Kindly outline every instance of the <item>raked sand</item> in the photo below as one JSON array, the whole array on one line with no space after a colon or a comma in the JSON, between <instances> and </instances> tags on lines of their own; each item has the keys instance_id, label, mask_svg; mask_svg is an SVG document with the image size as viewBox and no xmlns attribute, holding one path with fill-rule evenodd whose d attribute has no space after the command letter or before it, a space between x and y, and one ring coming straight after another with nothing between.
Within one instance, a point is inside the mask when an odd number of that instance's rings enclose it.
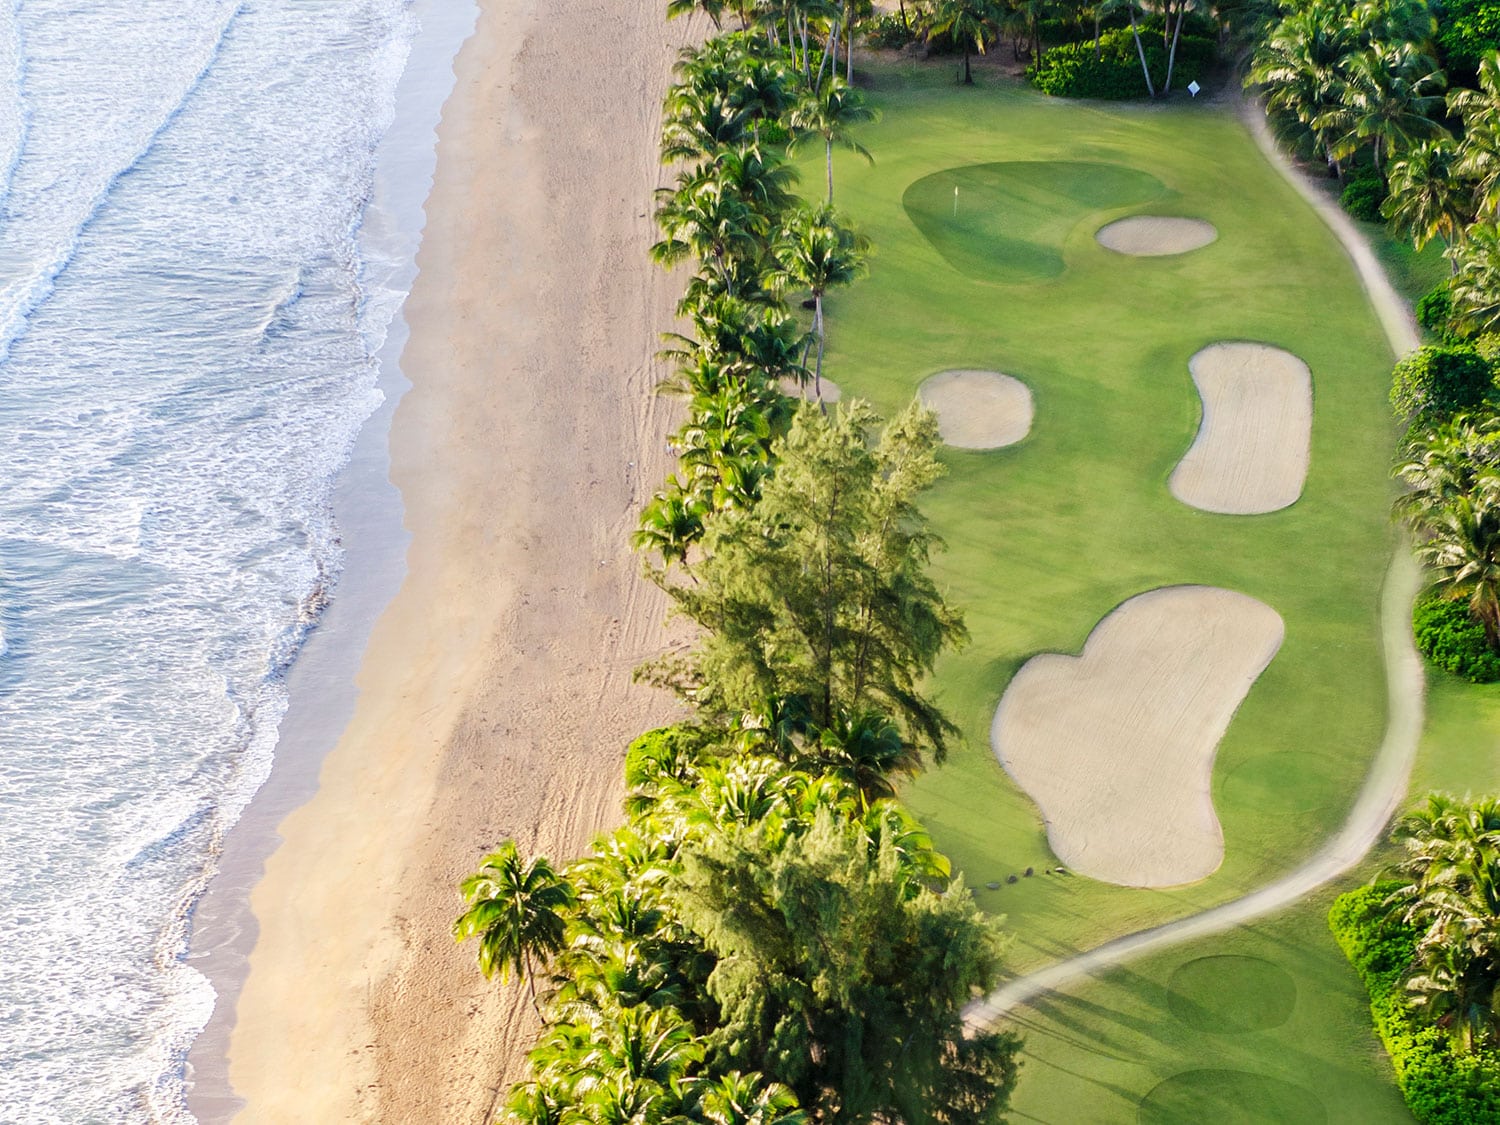
<instances>
[{"instance_id":1,"label":"raked sand","mask_svg":"<svg viewBox=\"0 0 1500 1125\"><path fill-rule=\"evenodd\" d=\"M1152 257L1178 255L1206 246L1218 238L1217 228L1204 220L1167 216L1132 216L1106 225L1096 233L1096 239L1103 247L1124 255Z\"/></svg>"},{"instance_id":2,"label":"raked sand","mask_svg":"<svg viewBox=\"0 0 1500 1125\"><path fill-rule=\"evenodd\" d=\"M1073 871L1108 882L1137 887L1167 887L1202 879L1216 870L1223 858L1223 836L1210 795L1214 756L1235 711L1281 645L1285 627L1274 609L1242 593L1207 586L1176 586L1151 591L1125 601L1096 626L1078 657L1048 653L1029 659L1008 685L992 723L991 742L1003 766L1040 808L1053 852Z\"/></svg>"},{"instance_id":3,"label":"raked sand","mask_svg":"<svg viewBox=\"0 0 1500 1125\"><path fill-rule=\"evenodd\" d=\"M1261 343L1230 342L1211 345L1192 356L1189 367L1203 404L1201 425L1193 443L1169 479L1173 496L1194 507L1217 513L1246 515L1277 511L1296 502L1301 494L1309 466L1313 403L1312 375L1303 360L1284 350Z\"/></svg>"},{"instance_id":4,"label":"raked sand","mask_svg":"<svg viewBox=\"0 0 1500 1125\"><path fill-rule=\"evenodd\" d=\"M485 1122L535 1030L523 992L482 980L471 947L455 946L448 929L461 904L454 886L486 849L507 836L564 860L581 852L593 834L617 820L623 745L638 732L674 717L670 700L631 683L631 668L664 645L662 597L640 578L627 541L640 503L664 477L671 402L654 395L656 332L669 326L674 284L647 265L660 103L683 24L664 26L660 5L609 0L482 0L477 32L460 53L456 89L444 112L419 276L406 308L412 332L402 365L413 384L394 417L391 465L413 537L404 585L378 622L361 664L357 712L324 766L315 798L290 816L251 903L260 927L230 1044L229 1079L248 1104L242 1122Z\"/></svg>"}]
</instances>

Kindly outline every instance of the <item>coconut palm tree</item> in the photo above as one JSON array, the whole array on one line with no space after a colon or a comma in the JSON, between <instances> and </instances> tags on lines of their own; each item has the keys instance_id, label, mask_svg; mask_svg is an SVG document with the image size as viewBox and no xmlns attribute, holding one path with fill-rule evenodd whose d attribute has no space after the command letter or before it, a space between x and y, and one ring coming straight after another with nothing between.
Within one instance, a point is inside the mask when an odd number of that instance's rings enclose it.
<instances>
[{"instance_id":1,"label":"coconut palm tree","mask_svg":"<svg viewBox=\"0 0 1500 1125\"><path fill-rule=\"evenodd\" d=\"M790 220L781 242L774 249L779 266L772 280L777 287L806 289L811 293L814 303L813 331L818 339L814 379L815 392L821 396L821 378L826 338L823 298L830 289L846 286L863 275L867 269L868 240L840 222L828 206L818 210L804 212Z\"/></svg>"},{"instance_id":2,"label":"coconut palm tree","mask_svg":"<svg viewBox=\"0 0 1500 1125\"><path fill-rule=\"evenodd\" d=\"M732 184L716 177L695 183L691 190L676 192L666 189L660 194L657 221L666 237L651 247L652 260L669 267L690 256L713 268L728 294L734 295L737 267L759 256L769 227L768 220L738 196Z\"/></svg>"},{"instance_id":3,"label":"coconut palm tree","mask_svg":"<svg viewBox=\"0 0 1500 1125\"><path fill-rule=\"evenodd\" d=\"M1380 211L1397 231L1409 237L1419 252L1434 237L1440 239L1446 248L1451 248L1474 218L1473 207L1474 188L1458 174L1459 155L1457 145L1446 135L1412 146L1390 162L1387 175L1389 194Z\"/></svg>"},{"instance_id":4,"label":"coconut palm tree","mask_svg":"<svg viewBox=\"0 0 1500 1125\"><path fill-rule=\"evenodd\" d=\"M1345 109L1346 63L1359 48L1354 31L1341 8L1324 0L1316 1L1290 12L1275 26L1255 54L1245 84L1260 87L1278 130L1295 138L1298 131L1326 158L1331 174L1342 175L1341 161L1335 150L1336 140L1348 130L1340 115Z\"/></svg>"},{"instance_id":5,"label":"coconut palm tree","mask_svg":"<svg viewBox=\"0 0 1500 1125\"><path fill-rule=\"evenodd\" d=\"M827 204L831 206L834 197L833 150L836 144L860 155L873 165L873 157L866 148L854 139L850 131L854 126L875 120L877 115L866 103L862 95L842 79L834 75L820 80L789 112L788 123L793 137L791 148L794 152L811 138L821 139L825 146L827 189Z\"/></svg>"},{"instance_id":6,"label":"coconut palm tree","mask_svg":"<svg viewBox=\"0 0 1500 1125\"><path fill-rule=\"evenodd\" d=\"M1443 98L1438 92L1447 81L1435 61L1411 43L1376 44L1349 57L1344 68L1346 76L1340 106L1325 110L1312 124L1336 136L1332 147L1340 158L1348 158L1367 143L1372 143L1375 169L1381 170L1383 156L1422 141L1432 141L1447 133L1432 116L1443 108Z\"/></svg>"},{"instance_id":7,"label":"coconut palm tree","mask_svg":"<svg viewBox=\"0 0 1500 1125\"><path fill-rule=\"evenodd\" d=\"M1468 595L1471 614L1483 625L1491 647L1500 649L1500 472L1487 468L1479 473L1473 490L1456 496L1423 519L1419 527L1428 537L1416 547L1418 558L1433 572L1436 583L1455 597Z\"/></svg>"},{"instance_id":8,"label":"coconut palm tree","mask_svg":"<svg viewBox=\"0 0 1500 1125\"><path fill-rule=\"evenodd\" d=\"M1423 534L1423 521L1430 513L1436 513L1458 496L1473 491L1479 471L1500 469L1500 417L1462 413L1419 434L1405 445L1392 473L1407 486L1407 491L1395 503L1395 513L1407 521L1419 534Z\"/></svg>"},{"instance_id":9,"label":"coconut palm tree","mask_svg":"<svg viewBox=\"0 0 1500 1125\"><path fill-rule=\"evenodd\" d=\"M1462 120L1463 130L1455 168L1459 176L1472 183L1475 196L1475 208L1481 218L1493 218L1500 209L1500 53L1483 59L1478 70L1478 90L1454 89L1448 96L1448 111Z\"/></svg>"},{"instance_id":10,"label":"coconut palm tree","mask_svg":"<svg viewBox=\"0 0 1500 1125\"><path fill-rule=\"evenodd\" d=\"M762 1075L734 1070L706 1083L699 1096L702 1119L714 1125L805 1125L808 1116L798 1107L796 1096L787 1088L779 1083L766 1081Z\"/></svg>"},{"instance_id":11,"label":"coconut palm tree","mask_svg":"<svg viewBox=\"0 0 1500 1125\"><path fill-rule=\"evenodd\" d=\"M898 727L890 718L876 711L865 710L853 714L843 713L818 732L816 744L806 749L798 765L807 771L830 773L856 787L866 809L874 801L894 797L897 778L916 776L922 764L920 753L906 744Z\"/></svg>"},{"instance_id":12,"label":"coconut palm tree","mask_svg":"<svg viewBox=\"0 0 1500 1125\"><path fill-rule=\"evenodd\" d=\"M655 493L642 512L640 526L632 535L632 545L638 550L655 550L665 566L685 562L690 547L701 539L708 507L700 498L686 491L673 475L664 489Z\"/></svg>"},{"instance_id":13,"label":"coconut palm tree","mask_svg":"<svg viewBox=\"0 0 1500 1125\"><path fill-rule=\"evenodd\" d=\"M1432 794L1425 805L1401 818L1391 835L1404 852L1397 870L1411 881L1391 898L1404 907L1404 920L1424 929L1418 938L1415 963L1407 983L1415 1005L1431 1021L1452 1030L1465 1049L1497 1035L1496 987L1500 982L1500 801L1490 798L1471 802L1459 801L1442 794Z\"/></svg>"},{"instance_id":14,"label":"coconut palm tree","mask_svg":"<svg viewBox=\"0 0 1500 1125\"><path fill-rule=\"evenodd\" d=\"M1002 14L994 0L933 0L923 20L924 35L929 39L935 35L948 34L954 43L960 45L963 52L963 81L965 85L973 85L970 63L971 49L983 54L996 37L996 28Z\"/></svg>"},{"instance_id":15,"label":"coconut palm tree","mask_svg":"<svg viewBox=\"0 0 1500 1125\"><path fill-rule=\"evenodd\" d=\"M1452 301L1452 321L1470 334L1482 334L1500 329L1500 231L1493 221L1479 221L1467 227L1460 241L1450 247L1447 253L1453 268L1449 289Z\"/></svg>"},{"instance_id":16,"label":"coconut palm tree","mask_svg":"<svg viewBox=\"0 0 1500 1125\"><path fill-rule=\"evenodd\" d=\"M557 874L545 857L522 858L514 842L509 840L483 859L480 869L463 880L459 887L469 906L452 925L456 941L479 937L479 967L488 979L498 973L503 983L513 974L526 980L534 1008L539 1012L534 981L533 959L544 961L562 948L566 929L565 915L575 899L570 884Z\"/></svg>"}]
</instances>

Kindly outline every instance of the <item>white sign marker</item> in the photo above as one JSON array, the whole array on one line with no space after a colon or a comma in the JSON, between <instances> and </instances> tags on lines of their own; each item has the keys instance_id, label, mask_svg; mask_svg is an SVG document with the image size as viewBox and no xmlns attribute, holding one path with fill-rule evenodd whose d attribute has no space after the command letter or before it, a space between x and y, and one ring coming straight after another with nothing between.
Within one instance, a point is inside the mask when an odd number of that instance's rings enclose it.
<instances>
[{"instance_id":1,"label":"white sign marker","mask_svg":"<svg viewBox=\"0 0 1500 1125\"><path fill-rule=\"evenodd\" d=\"M1189 83L1187 88L1190 94L1195 98L1202 88L1195 80Z\"/></svg>"}]
</instances>

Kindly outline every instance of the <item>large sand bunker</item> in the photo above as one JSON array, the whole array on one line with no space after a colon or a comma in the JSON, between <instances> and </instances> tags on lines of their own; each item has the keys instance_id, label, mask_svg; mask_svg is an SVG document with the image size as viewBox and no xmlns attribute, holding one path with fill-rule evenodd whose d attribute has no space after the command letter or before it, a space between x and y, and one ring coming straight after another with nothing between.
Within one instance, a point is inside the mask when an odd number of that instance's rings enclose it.
<instances>
[{"instance_id":1,"label":"large sand bunker","mask_svg":"<svg viewBox=\"0 0 1500 1125\"><path fill-rule=\"evenodd\" d=\"M1221 343L1198 351L1190 361L1190 370L1203 402L1202 422L1194 442L1172 474L1169 487L1175 497L1196 508L1225 514L1254 514L1275 511L1293 504L1300 497L1308 470L1312 417L1312 387L1310 369L1299 358L1281 349L1258 343Z\"/></svg>"},{"instance_id":2,"label":"large sand bunker","mask_svg":"<svg viewBox=\"0 0 1500 1125\"><path fill-rule=\"evenodd\" d=\"M1096 240L1104 247L1119 253L1134 256L1167 256L1185 253L1208 245L1217 239L1217 229L1210 223L1197 219L1162 216L1134 216L1108 224L1096 233Z\"/></svg>"},{"instance_id":3,"label":"large sand bunker","mask_svg":"<svg viewBox=\"0 0 1500 1125\"><path fill-rule=\"evenodd\" d=\"M997 372L981 370L952 370L939 373L924 381L919 390L920 401L938 415L941 437L946 444L959 448L981 450L999 448L1019 442L1029 432L1034 412L1032 397L1028 387L1017 379Z\"/></svg>"},{"instance_id":4,"label":"large sand bunker","mask_svg":"<svg viewBox=\"0 0 1500 1125\"><path fill-rule=\"evenodd\" d=\"M1079 657L1043 653L1024 664L1005 692L992 724L991 742L1004 768L1040 807L1053 850L1073 871L1126 886L1167 887L1211 875L1223 859L1223 836L1209 793L1215 751L1241 701L1280 647L1285 630L1280 616L1266 604L1240 593L1214 587L1180 586L1151 591L1122 603L1095 628Z\"/></svg>"}]
</instances>

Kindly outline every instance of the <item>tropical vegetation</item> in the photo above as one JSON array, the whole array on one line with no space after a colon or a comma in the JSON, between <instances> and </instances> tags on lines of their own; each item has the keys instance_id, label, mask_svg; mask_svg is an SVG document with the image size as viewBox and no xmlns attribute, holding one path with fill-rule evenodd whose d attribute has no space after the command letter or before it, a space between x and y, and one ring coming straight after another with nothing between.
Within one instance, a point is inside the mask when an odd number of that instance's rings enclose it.
<instances>
[{"instance_id":1,"label":"tropical vegetation","mask_svg":"<svg viewBox=\"0 0 1500 1125\"><path fill-rule=\"evenodd\" d=\"M1005 942L917 821L894 801L897 784L944 755L953 726L923 687L940 653L964 640L964 624L926 571L937 542L916 502L941 474L934 416L916 405L886 423L858 400L831 410L787 393L822 386L826 294L861 277L871 247L832 207L834 147L865 155L850 129L873 116L848 81L847 41L859 5L801 0L783 5L671 4L738 26L683 52L663 108L662 157L676 181L658 193L656 262L695 266L677 311L689 327L665 337L672 373L662 388L686 399L686 419L672 439L679 467L647 505L634 538L650 576L699 630L691 651L646 666L640 675L680 693L693 719L637 738L626 755L626 825L596 840L589 855L561 868L506 841L460 886L468 906L453 925L457 939L476 939L482 972L526 981L542 1024L528 1076L505 1101L509 1118L524 1122L983 1122L1005 1107L1016 1077L1016 1036L964 1028L962 1007L996 980ZM787 152L807 142L823 148L828 196L815 208L797 198ZM787 302L806 294L810 328Z\"/></svg>"},{"instance_id":2,"label":"tropical vegetation","mask_svg":"<svg viewBox=\"0 0 1500 1125\"><path fill-rule=\"evenodd\" d=\"M1391 838L1401 851L1392 879L1345 894L1336 901L1328 919L1337 939L1369 990L1376 1029L1390 1052L1403 1093L1416 1119L1431 1125L1492 1125L1500 1120L1500 803L1492 798L1462 801L1436 793L1397 822Z\"/></svg>"}]
</instances>

